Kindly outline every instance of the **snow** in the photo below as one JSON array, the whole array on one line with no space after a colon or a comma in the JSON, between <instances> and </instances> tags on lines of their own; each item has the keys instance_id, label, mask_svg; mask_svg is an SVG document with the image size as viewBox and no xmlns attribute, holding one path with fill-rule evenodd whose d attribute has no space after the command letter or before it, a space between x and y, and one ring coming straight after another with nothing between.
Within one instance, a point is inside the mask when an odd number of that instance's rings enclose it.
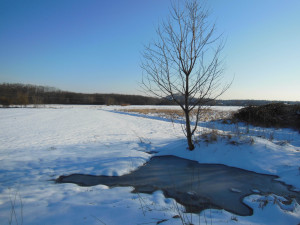
<instances>
[{"instance_id":1,"label":"snow","mask_svg":"<svg viewBox=\"0 0 300 225\"><path fill-rule=\"evenodd\" d=\"M229 141L227 134L234 132L234 125L217 123L201 123L202 130L208 132L212 129L225 130L216 142L208 143L200 140L194 151L188 151L180 123L173 122L153 116L149 117L114 111L125 107L118 106L73 106L51 105L39 108L16 108L0 109L0 224L33 224L140 224L155 223L166 220L160 224L181 224L181 220L173 217L182 213L182 207L172 199L167 199L160 190L152 194L131 193L133 187L123 187L109 188L103 185L88 187L82 187L72 184L56 184L53 180L62 175L76 173L117 176L129 173L149 160L151 155L146 152L156 151L158 155L173 155L197 161L201 163L217 163L263 173L277 175L281 181L293 186L296 190L300 190L300 134L288 129L275 130L271 129L265 131L274 133L273 139L258 137L260 128L250 127L250 133L232 137ZM257 193L245 198L244 202L254 209L254 215L247 217L237 216L223 210L205 210L200 215L188 214L188 218L195 224L201 223L224 224L298 224L300 220L300 207L295 201L287 205L280 203L281 196L262 196ZM238 107L217 107L213 110L236 111ZM269 203L262 208L261 203L267 199ZM146 106L124 106L128 108L141 108ZM246 129L245 125L241 124L240 130ZM176 106L159 106L167 108ZM237 144L229 144L232 140ZM288 142L281 142L289 138Z\"/></svg>"}]
</instances>

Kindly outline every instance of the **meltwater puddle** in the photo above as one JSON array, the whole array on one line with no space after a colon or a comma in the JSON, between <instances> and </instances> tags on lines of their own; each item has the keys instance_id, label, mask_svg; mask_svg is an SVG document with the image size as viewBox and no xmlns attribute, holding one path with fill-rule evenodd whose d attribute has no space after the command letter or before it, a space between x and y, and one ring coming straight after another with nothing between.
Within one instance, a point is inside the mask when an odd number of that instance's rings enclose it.
<instances>
[{"instance_id":1,"label":"meltwater puddle","mask_svg":"<svg viewBox=\"0 0 300 225\"><path fill-rule=\"evenodd\" d=\"M300 192L290 191L291 187L281 182L275 180L278 176L260 174L249 171L217 164L200 164L195 161L188 160L173 156L159 156L151 158L148 163L129 174L121 176L97 176L77 174L66 176L61 176L55 181L58 183L74 183L83 186L92 186L100 184L106 185L110 187L123 186L132 186L136 189L132 192L151 193L160 189L166 197L174 198L179 203L185 206L186 212L197 213L205 209L211 208L222 209L243 216L253 215L253 210L242 202L243 198L258 191L262 194L273 193L277 195L286 197L288 199L295 198L300 204Z\"/></svg>"}]
</instances>

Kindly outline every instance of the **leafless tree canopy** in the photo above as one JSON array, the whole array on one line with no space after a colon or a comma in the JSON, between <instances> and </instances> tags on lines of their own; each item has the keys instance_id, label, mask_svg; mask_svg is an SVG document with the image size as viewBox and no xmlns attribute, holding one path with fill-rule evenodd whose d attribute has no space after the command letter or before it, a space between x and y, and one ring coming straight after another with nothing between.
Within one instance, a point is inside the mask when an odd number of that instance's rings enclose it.
<instances>
[{"instance_id":1,"label":"leafless tree canopy","mask_svg":"<svg viewBox=\"0 0 300 225\"><path fill-rule=\"evenodd\" d=\"M180 106L185 113L186 126L185 131L187 137L190 151L194 148L191 138L196 130L201 106L218 97L228 89L229 85L222 85L221 81L223 72L223 64L220 58L220 54L223 48L223 43L220 36L215 36L215 24L211 24L208 20L209 13L204 4L200 4L197 0L186 1L182 8L180 4L172 4L169 17L166 21L161 23L157 30L157 40L145 47L143 55L142 70L145 71L142 83L143 88L154 95L160 97L164 97L168 96ZM195 126L191 127L189 114L194 108L198 109ZM179 101L178 96L182 97L184 101Z\"/></svg>"}]
</instances>

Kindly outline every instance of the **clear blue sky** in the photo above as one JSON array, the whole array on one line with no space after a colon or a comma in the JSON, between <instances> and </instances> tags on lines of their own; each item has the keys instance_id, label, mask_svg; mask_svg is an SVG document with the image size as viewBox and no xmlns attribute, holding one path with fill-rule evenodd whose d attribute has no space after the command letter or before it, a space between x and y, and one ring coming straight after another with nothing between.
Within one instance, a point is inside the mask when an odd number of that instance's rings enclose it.
<instances>
[{"instance_id":1,"label":"clear blue sky","mask_svg":"<svg viewBox=\"0 0 300 225\"><path fill-rule=\"evenodd\" d=\"M140 68L141 53L143 46L156 37L155 30L159 22L167 16L171 1L165 0L53 0L49 1L33 0L28 1L20 0L0 0L0 82L26 83L52 86L65 90L92 93L96 92L103 93L144 94L139 91L139 83L143 74ZM212 11L210 19L217 24L218 31L223 33L227 41L223 54L226 64L225 79L229 80L235 76L232 86L222 98L227 99L258 99L281 100L300 100L300 0L208 0L208 5Z\"/></svg>"}]
</instances>

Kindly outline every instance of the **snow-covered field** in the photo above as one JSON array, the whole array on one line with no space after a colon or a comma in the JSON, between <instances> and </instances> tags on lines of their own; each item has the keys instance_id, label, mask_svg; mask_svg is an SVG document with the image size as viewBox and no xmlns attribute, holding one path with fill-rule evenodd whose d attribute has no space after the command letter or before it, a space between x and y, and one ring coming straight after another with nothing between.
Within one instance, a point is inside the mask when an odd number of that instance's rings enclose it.
<instances>
[{"instance_id":1,"label":"snow-covered field","mask_svg":"<svg viewBox=\"0 0 300 225\"><path fill-rule=\"evenodd\" d=\"M146 152L157 151L156 155L173 155L206 163L218 163L262 173L278 175L281 181L294 186L295 190L300 190L300 133L287 129L266 129L225 124L219 122L201 123L202 130L217 129L232 133L235 145L229 143L226 137L221 135L217 142L207 143L200 141L195 150L191 152L186 149L186 141L179 123L155 117L119 112L120 107L110 106L69 106L53 105L40 108L0 108L0 224L145 224L182 224L181 220L173 217L180 213L174 200L165 198L162 192L158 191L152 194L141 194L131 193L133 187L118 187L110 189L106 186L81 187L73 184L56 184L53 180L62 175L77 173L100 175L120 175L128 173L147 162L152 156ZM245 198L244 202L255 210L253 216L244 217L235 215L223 210L205 210L200 215L187 214L189 220L196 224L300 224L300 207L295 200L287 205L283 204L281 198L273 195L263 196L256 194ZM239 108L215 107L214 110L234 111ZM234 136L234 132L238 132L247 129L251 130L247 135L241 134ZM132 108L137 106L127 106Z\"/></svg>"}]
</instances>

